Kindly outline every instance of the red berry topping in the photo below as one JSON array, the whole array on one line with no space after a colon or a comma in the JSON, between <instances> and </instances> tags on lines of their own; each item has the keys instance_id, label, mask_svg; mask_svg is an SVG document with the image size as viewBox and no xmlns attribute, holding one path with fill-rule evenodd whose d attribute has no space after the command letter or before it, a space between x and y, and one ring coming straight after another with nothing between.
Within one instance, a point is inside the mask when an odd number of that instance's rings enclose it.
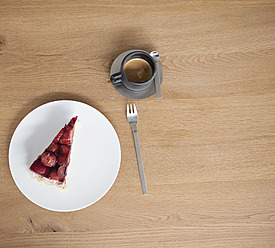
<instances>
[{"instance_id":1,"label":"red berry topping","mask_svg":"<svg viewBox=\"0 0 275 248\"><path fill-rule=\"evenodd\" d=\"M71 145L72 143L73 132L73 128L70 126L66 126L66 129L64 133L60 139L59 142L61 144Z\"/></svg>"},{"instance_id":2,"label":"red berry topping","mask_svg":"<svg viewBox=\"0 0 275 248\"><path fill-rule=\"evenodd\" d=\"M76 116L72 118L69 123L68 126L74 127L76 121L78 117L79 116Z\"/></svg>"},{"instance_id":3,"label":"red berry topping","mask_svg":"<svg viewBox=\"0 0 275 248\"><path fill-rule=\"evenodd\" d=\"M58 142L61 144L65 144L68 145L72 144L72 139L74 130L74 126L77 119L77 115L76 117L74 117L70 120L69 124L64 127L63 133L59 138Z\"/></svg>"},{"instance_id":4,"label":"red berry topping","mask_svg":"<svg viewBox=\"0 0 275 248\"><path fill-rule=\"evenodd\" d=\"M49 167L53 167L56 163L57 159L55 154L51 152L44 152L41 157L41 161L45 166Z\"/></svg>"},{"instance_id":5,"label":"red berry topping","mask_svg":"<svg viewBox=\"0 0 275 248\"><path fill-rule=\"evenodd\" d=\"M61 154L65 154L66 155L70 153L70 151L71 147L66 145L60 145L59 147L59 151Z\"/></svg>"},{"instance_id":6,"label":"red berry topping","mask_svg":"<svg viewBox=\"0 0 275 248\"><path fill-rule=\"evenodd\" d=\"M66 170L66 166L60 166L57 171L57 172L59 179L63 179L65 175Z\"/></svg>"},{"instance_id":7,"label":"red berry topping","mask_svg":"<svg viewBox=\"0 0 275 248\"><path fill-rule=\"evenodd\" d=\"M57 171L55 170L53 171L49 174L49 179L55 180L59 181L59 177Z\"/></svg>"},{"instance_id":8,"label":"red berry topping","mask_svg":"<svg viewBox=\"0 0 275 248\"><path fill-rule=\"evenodd\" d=\"M69 156L67 155L59 155L57 159L57 163L61 166L67 166L69 164L70 160Z\"/></svg>"},{"instance_id":9,"label":"red berry topping","mask_svg":"<svg viewBox=\"0 0 275 248\"><path fill-rule=\"evenodd\" d=\"M62 128L53 140L53 143L57 143L60 139L64 132L65 128Z\"/></svg>"},{"instance_id":10,"label":"red berry topping","mask_svg":"<svg viewBox=\"0 0 275 248\"><path fill-rule=\"evenodd\" d=\"M51 143L47 149L46 150L46 151L53 152L54 152L54 153L58 151L58 144L55 143Z\"/></svg>"},{"instance_id":11,"label":"red berry topping","mask_svg":"<svg viewBox=\"0 0 275 248\"><path fill-rule=\"evenodd\" d=\"M49 172L50 169L42 164L40 160L40 156L38 159L34 161L30 168L30 170L31 170L36 173L43 176L47 176Z\"/></svg>"},{"instance_id":12,"label":"red berry topping","mask_svg":"<svg viewBox=\"0 0 275 248\"><path fill-rule=\"evenodd\" d=\"M30 170L42 176L58 182L58 183L62 183L65 179L67 167L70 162L70 157L69 157L71 149L71 145L73 140L74 128L75 123L78 117L76 116L71 119L69 123L63 127L55 137L52 142L47 148L42 155L37 158L33 163L30 168Z\"/></svg>"}]
</instances>

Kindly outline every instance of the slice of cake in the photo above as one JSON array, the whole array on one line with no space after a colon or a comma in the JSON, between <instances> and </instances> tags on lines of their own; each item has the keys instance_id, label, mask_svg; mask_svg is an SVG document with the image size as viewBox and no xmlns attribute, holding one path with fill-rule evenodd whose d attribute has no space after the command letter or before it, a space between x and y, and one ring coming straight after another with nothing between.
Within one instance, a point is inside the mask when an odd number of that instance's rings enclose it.
<instances>
[{"instance_id":1,"label":"slice of cake","mask_svg":"<svg viewBox=\"0 0 275 248\"><path fill-rule=\"evenodd\" d=\"M32 175L34 175L37 179L53 184L60 186L64 188L66 184L66 178L68 170L68 167L70 163L70 157L76 120L77 120L77 116L72 118L68 124L63 127L55 137L52 142L38 158L34 161L30 167L30 171Z\"/></svg>"}]
</instances>

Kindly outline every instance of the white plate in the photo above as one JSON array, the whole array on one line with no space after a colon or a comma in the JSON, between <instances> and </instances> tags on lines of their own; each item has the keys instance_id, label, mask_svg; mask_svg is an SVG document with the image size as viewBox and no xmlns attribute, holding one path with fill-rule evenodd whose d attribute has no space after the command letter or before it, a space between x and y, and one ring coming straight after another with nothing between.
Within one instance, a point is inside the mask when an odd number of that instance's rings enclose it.
<instances>
[{"instance_id":1,"label":"white plate","mask_svg":"<svg viewBox=\"0 0 275 248\"><path fill-rule=\"evenodd\" d=\"M9 163L12 176L17 186L24 195L31 201L41 207L53 211L68 212L82 209L91 205L97 201L107 193L116 179L120 167L121 157L121 152L119 140L116 132L111 124L104 115L89 105L80 102L63 100L61 101L56 101L45 104L33 110L20 122L13 135L10 143L9 154ZM78 117L78 123L75 130L74 141L72 149L67 189L63 190L54 185L48 185L43 182L39 182L30 176L29 172L29 168L32 163L44 150L63 126L68 123L70 119L77 115Z\"/></svg>"}]
</instances>

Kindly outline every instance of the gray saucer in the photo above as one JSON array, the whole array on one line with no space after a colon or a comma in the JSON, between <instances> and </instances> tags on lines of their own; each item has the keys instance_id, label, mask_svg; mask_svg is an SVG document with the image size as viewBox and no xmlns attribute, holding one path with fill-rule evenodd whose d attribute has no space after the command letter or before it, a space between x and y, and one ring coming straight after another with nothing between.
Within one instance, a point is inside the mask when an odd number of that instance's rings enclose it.
<instances>
[{"instance_id":1,"label":"gray saucer","mask_svg":"<svg viewBox=\"0 0 275 248\"><path fill-rule=\"evenodd\" d=\"M130 90L123 85L122 84L118 85L113 85L116 90L122 95L127 98L135 100L145 99L155 94L155 85L153 82L149 87L141 91L134 91ZM128 55L129 53L137 51L141 51L139 50L128 50L119 55L114 61L111 67L110 74L110 76L114 74L119 72L120 70L121 63L124 57ZM160 84L162 83L163 77L163 72L161 66L157 61L158 65L157 67L158 69L156 73L159 73Z\"/></svg>"}]
</instances>

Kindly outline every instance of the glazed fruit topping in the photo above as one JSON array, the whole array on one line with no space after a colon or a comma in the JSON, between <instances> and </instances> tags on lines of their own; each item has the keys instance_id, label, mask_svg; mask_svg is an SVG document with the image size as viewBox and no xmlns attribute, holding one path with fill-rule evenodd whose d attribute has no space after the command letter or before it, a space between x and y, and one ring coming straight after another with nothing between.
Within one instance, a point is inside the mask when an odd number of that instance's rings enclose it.
<instances>
[{"instance_id":1,"label":"glazed fruit topping","mask_svg":"<svg viewBox=\"0 0 275 248\"><path fill-rule=\"evenodd\" d=\"M30 169L34 172L38 174L43 176L47 176L49 172L50 168L43 165L40 160L40 156L38 159L34 161L35 162L31 165Z\"/></svg>"},{"instance_id":2,"label":"glazed fruit topping","mask_svg":"<svg viewBox=\"0 0 275 248\"><path fill-rule=\"evenodd\" d=\"M74 127L76 121L78 117L76 116L77 117L73 117L70 121L68 125L68 126L73 127Z\"/></svg>"},{"instance_id":3,"label":"glazed fruit topping","mask_svg":"<svg viewBox=\"0 0 275 248\"><path fill-rule=\"evenodd\" d=\"M58 184L62 184L65 180L67 167L70 162L70 154L74 131L74 126L76 121L78 117L77 116L72 118L68 124L63 127L55 137L52 142L45 150L33 163L30 168L30 170L48 179L57 181Z\"/></svg>"},{"instance_id":4,"label":"glazed fruit topping","mask_svg":"<svg viewBox=\"0 0 275 248\"><path fill-rule=\"evenodd\" d=\"M59 178L58 174L56 170L53 170L49 175L49 179L56 180L57 180L58 182Z\"/></svg>"},{"instance_id":5,"label":"glazed fruit topping","mask_svg":"<svg viewBox=\"0 0 275 248\"><path fill-rule=\"evenodd\" d=\"M56 163L57 159L56 155L52 152L44 152L41 157L41 161L45 166L49 167L53 167Z\"/></svg>"},{"instance_id":6,"label":"glazed fruit topping","mask_svg":"<svg viewBox=\"0 0 275 248\"><path fill-rule=\"evenodd\" d=\"M65 175L66 170L66 166L60 166L57 171L57 172L59 179L63 179Z\"/></svg>"},{"instance_id":7,"label":"glazed fruit topping","mask_svg":"<svg viewBox=\"0 0 275 248\"><path fill-rule=\"evenodd\" d=\"M57 143L60 139L64 132L65 128L62 128L53 140L53 143Z\"/></svg>"},{"instance_id":8,"label":"glazed fruit topping","mask_svg":"<svg viewBox=\"0 0 275 248\"><path fill-rule=\"evenodd\" d=\"M59 155L57 161L60 167L61 166L67 166L68 165L70 161L69 160L69 156L67 155Z\"/></svg>"},{"instance_id":9,"label":"glazed fruit topping","mask_svg":"<svg viewBox=\"0 0 275 248\"><path fill-rule=\"evenodd\" d=\"M71 145L72 143L73 132L73 128L72 127L67 125L65 131L59 141L60 145L61 144Z\"/></svg>"},{"instance_id":10,"label":"glazed fruit topping","mask_svg":"<svg viewBox=\"0 0 275 248\"><path fill-rule=\"evenodd\" d=\"M70 151L71 147L66 145L60 145L59 148L59 153L64 154L66 155L70 153Z\"/></svg>"},{"instance_id":11,"label":"glazed fruit topping","mask_svg":"<svg viewBox=\"0 0 275 248\"><path fill-rule=\"evenodd\" d=\"M47 149L45 150L47 151L56 153L57 152L59 147L58 144L54 143L51 143Z\"/></svg>"}]
</instances>

